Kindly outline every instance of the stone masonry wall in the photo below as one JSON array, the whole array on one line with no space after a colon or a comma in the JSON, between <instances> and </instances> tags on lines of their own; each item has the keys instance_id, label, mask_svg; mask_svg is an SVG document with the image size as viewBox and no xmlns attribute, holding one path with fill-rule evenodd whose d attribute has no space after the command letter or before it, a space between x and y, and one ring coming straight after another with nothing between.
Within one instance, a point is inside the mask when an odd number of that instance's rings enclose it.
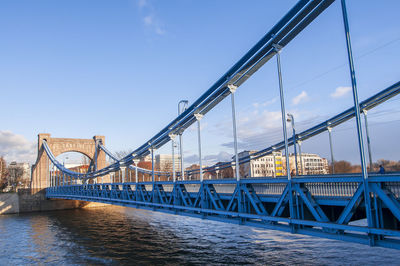
<instances>
[{"instance_id":1,"label":"stone masonry wall","mask_svg":"<svg viewBox=\"0 0 400 266\"><path fill-rule=\"evenodd\" d=\"M80 208L97 207L106 206L109 204L82 201L74 200L52 199L46 199L45 190L38 191L34 193L29 189L22 189L15 193L8 193L0 194L0 215L3 214L24 213L27 212L48 211L70 209Z\"/></svg>"}]
</instances>

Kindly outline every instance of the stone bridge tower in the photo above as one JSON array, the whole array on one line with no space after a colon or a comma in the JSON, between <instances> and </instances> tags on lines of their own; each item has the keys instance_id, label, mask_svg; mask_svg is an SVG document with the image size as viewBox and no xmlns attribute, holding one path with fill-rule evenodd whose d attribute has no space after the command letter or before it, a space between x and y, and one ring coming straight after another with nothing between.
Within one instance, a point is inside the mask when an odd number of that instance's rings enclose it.
<instances>
[{"instance_id":1,"label":"stone bridge tower","mask_svg":"<svg viewBox=\"0 0 400 266\"><path fill-rule=\"evenodd\" d=\"M42 146L43 140L46 140L49 147L55 157L63 153L68 152L78 152L83 154L90 158L92 161L94 158L96 146L96 140L101 140L103 145L105 145L105 136L94 136L93 139L83 139L61 138L51 138L51 135L46 133L42 133L38 135L38 153L36 163L32 166L31 185L31 189L40 190L49 186L47 177L49 170L49 160L47 155ZM102 150L98 150L97 161L97 169L105 168L106 164L106 159L105 154Z\"/></svg>"}]
</instances>

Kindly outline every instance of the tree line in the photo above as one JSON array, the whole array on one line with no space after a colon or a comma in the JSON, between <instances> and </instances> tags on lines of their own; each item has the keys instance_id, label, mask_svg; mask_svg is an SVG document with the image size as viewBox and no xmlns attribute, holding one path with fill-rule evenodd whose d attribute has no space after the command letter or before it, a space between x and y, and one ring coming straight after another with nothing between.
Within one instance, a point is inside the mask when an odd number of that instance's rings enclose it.
<instances>
[{"instance_id":1,"label":"tree line","mask_svg":"<svg viewBox=\"0 0 400 266\"><path fill-rule=\"evenodd\" d=\"M372 164L372 170L369 164L368 167L368 171L371 172L378 172L381 165L385 168L385 172L395 172L400 171L400 161L398 161L381 159L376 162ZM334 163L334 172L337 173L360 173L361 171L361 165L357 165L359 164L354 165L347 161L343 160ZM330 168L331 172L332 166L331 164Z\"/></svg>"}]
</instances>

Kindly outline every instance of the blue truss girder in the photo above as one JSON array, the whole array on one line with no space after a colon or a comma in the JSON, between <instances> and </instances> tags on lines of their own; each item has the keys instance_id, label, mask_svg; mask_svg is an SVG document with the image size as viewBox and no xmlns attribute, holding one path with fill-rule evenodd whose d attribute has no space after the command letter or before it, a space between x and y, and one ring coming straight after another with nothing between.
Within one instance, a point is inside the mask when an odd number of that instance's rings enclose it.
<instances>
[{"instance_id":1,"label":"blue truss girder","mask_svg":"<svg viewBox=\"0 0 400 266\"><path fill-rule=\"evenodd\" d=\"M304 177L292 179L292 192L287 185L287 180L282 178L268 179L245 179L238 182L234 180L208 180L201 182L195 181L162 182L95 184L72 185L51 187L47 189L47 197L102 202L119 205L136 207L227 222L243 224L298 233L343 240L385 247L400 248L400 231L384 227L381 208L389 210L395 220L400 221L400 194L400 175L373 175L368 182L371 194L375 195L373 202L376 210L375 227L348 225L352 218L358 209L358 215L365 214L363 202L363 184L358 176L343 175L321 178ZM328 206L337 206L343 209L334 219L328 217L322 209ZM340 187L349 187L349 184L356 184L339 199L333 199L329 187L335 192ZM288 198L292 194L297 212L296 217L288 217L288 212L283 211L288 208ZM281 194L268 194L268 187L275 184L283 184ZM217 190L215 185L222 185L234 188L233 192L228 193L219 186ZM172 186L172 190L165 190L165 185ZM154 191L147 191L145 186L152 187ZM191 192L187 191L186 185L191 185ZM260 188L265 188L265 192L260 192ZM323 189L315 188L320 185ZM309 216L305 215L307 209ZM269 214L268 209L272 210Z\"/></svg>"}]
</instances>

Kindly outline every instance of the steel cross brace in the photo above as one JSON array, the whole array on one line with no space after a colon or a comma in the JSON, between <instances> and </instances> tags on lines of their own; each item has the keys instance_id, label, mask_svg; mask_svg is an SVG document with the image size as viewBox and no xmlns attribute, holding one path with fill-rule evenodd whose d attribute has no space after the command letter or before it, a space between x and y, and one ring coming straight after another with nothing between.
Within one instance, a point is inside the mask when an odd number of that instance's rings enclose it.
<instances>
[{"instance_id":1,"label":"steel cross brace","mask_svg":"<svg viewBox=\"0 0 400 266\"><path fill-rule=\"evenodd\" d=\"M188 193L184 184L176 183L175 184L172 193L171 197L173 197L173 205L177 205L182 206L191 207L193 206L191 198L189 193Z\"/></svg>"},{"instance_id":2,"label":"steel cross brace","mask_svg":"<svg viewBox=\"0 0 400 266\"><path fill-rule=\"evenodd\" d=\"M296 210L298 215L304 216L304 210L302 204L304 203L307 207L311 214L312 214L316 221L323 222L329 222L328 218L325 214L322 209L315 200L314 198L308 190L303 184L292 184L292 193L289 192L289 185L286 185L284 190L274 208L272 212L271 211L271 216L280 217L282 216L284 210L288 205L290 194L295 194Z\"/></svg>"},{"instance_id":3,"label":"steel cross brace","mask_svg":"<svg viewBox=\"0 0 400 266\"><path fill-rule=\"evenodd\" d=\"M250 213L254 212L259 215L268 215L268 214L263 204L253 188L252 184L238 182L233 193L229 202L226 209L228 211L236 211L246 213Z\"/></svg>"},{"instance_id":4,"label":"steel cross brace","mask_svg":"<svg viewBox=\"0 0 400 266\"><path fill-rule=\"evenodd\" d=\"M130 200L135 200L134 197L135 193L132 190L130 185L124 184L123 187L123 195L122 193L123 199Z\"/></svg>"},{"instance_id":5,"label":"steel cross brace","mask_svg":"<svg viewBox=\"0 0 400 266\"><path fill-rule=\"evenodd\" d=\"M220 197L218 193L217 193L213 184L205 183L201 183L201 185L196 197L193 207L199 207L205 209L225 210L224 206Z\"/></svg>"},{"instance_id":6,"label":"steel cross brace","mask_svg":"<svg viewBox=\"0 0 400 266\"><path fill-rule=\"evenodd\" d=\"M165 192L162 184L154 184L153 189L155 190L153 194L154 196L153 201L151 202L165 204L168 202L168 198L166 192Z\"/></svg>"},{"instance_id":7,"label":"steel cross brace","mask_svg":"<svg viewBox=\"0 0 400 266\"><path fill-rule=\"evenodd\" d=\"M145 185L143 184L136 184L135 196L137 201L150 202L151 198L151 194L147 191Z\"/></svg>"}]
</instances>

